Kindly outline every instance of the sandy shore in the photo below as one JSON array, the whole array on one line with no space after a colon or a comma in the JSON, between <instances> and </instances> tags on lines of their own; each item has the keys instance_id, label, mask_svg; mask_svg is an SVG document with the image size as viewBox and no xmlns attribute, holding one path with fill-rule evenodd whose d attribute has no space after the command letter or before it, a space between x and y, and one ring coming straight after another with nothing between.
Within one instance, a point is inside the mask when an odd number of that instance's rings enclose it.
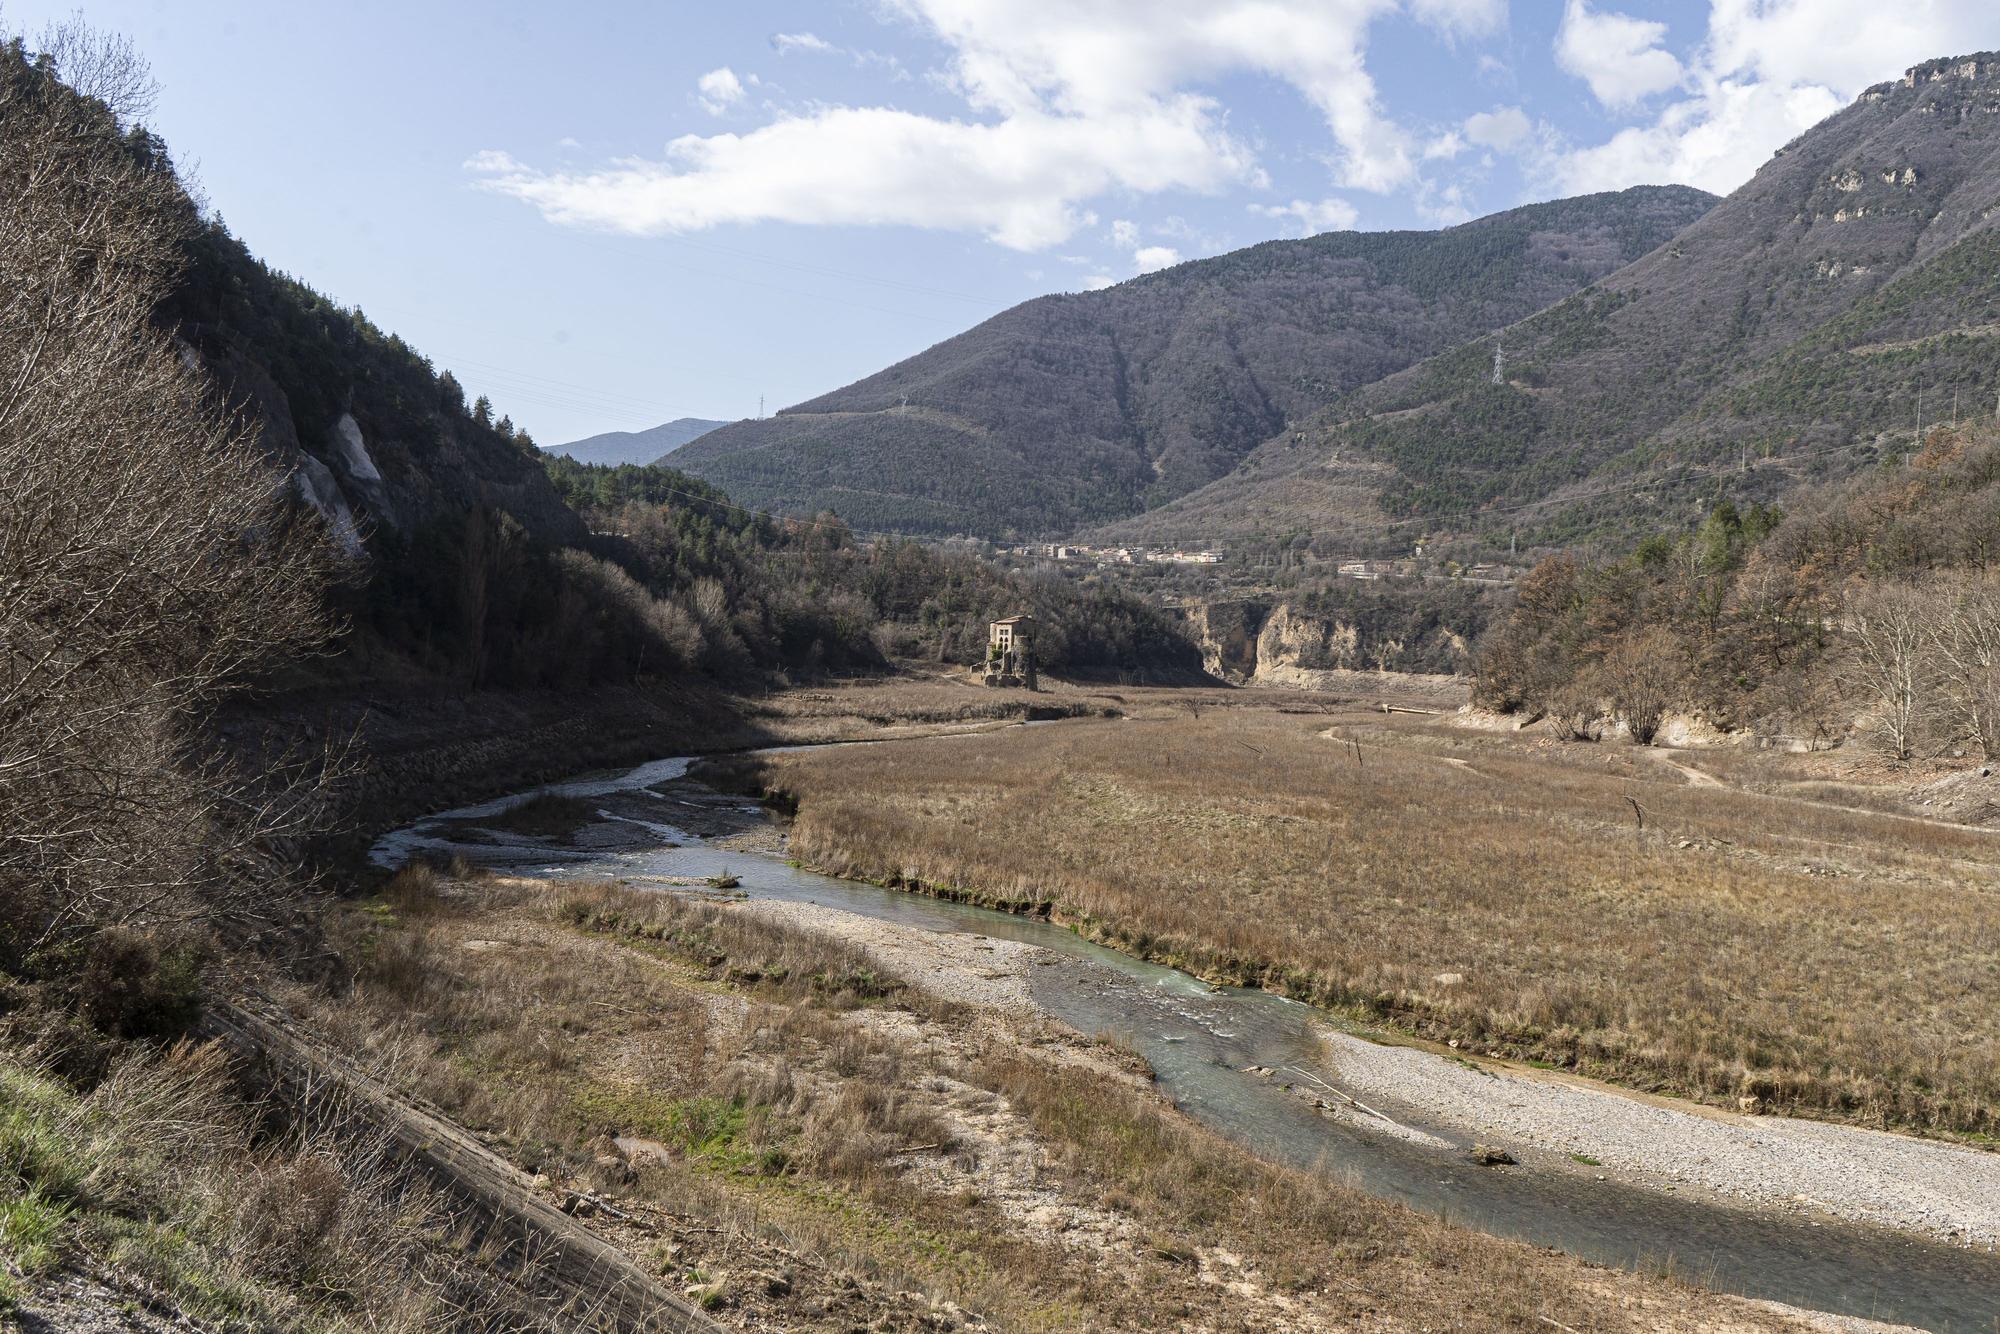
<instances>
[{"instance_id":1,"label":"sandy shore","mask_svg":"<svg viewBox=\"0 0 2000 1334\"><path fill-rule=\"evenodd\" d=\"M1505 1146L1528 1162L1524 1149L1539 1149L1557 1165L1577 1169L1575 1154L1597 1160L1591 1169L1658 1190L1711 1192L1732 1202L1824 1215L1917 1232L1957 1243L1987 1247L2000 1244L2000 1153L1865 1129L1778 1116L1746 1116L1622 1092L1586 1081L1483 1063L1464 1063L1415 1048L1381 1045L1345 1034L1328 1033L1326 1047L1342 1090L1395 1116L1398 1107L1427 1122L1455 1128Z\"/></svg>"},{"instance_id":2,"label":"sandy shore","mask_svg":"<svg viewBox=\"0 0 2000 1334\"><path fill-rule=\"evenodd\" d=\"M1827 1217L1909 1231L1971 1247L2000 1246L2000 1154L1940 1142L1795 1118L1742 1115L1623 1091L1571 1077L1489 1063L1456 1060L1417 1048L1379 1044L1328 1029L1325 1038L1328 1071L1338 1089L1399 1122L1405 1117L1443 1132L1504 1146L1532 1170L1560 1170L1600 1175L1654 1190L1711 1194L1722 1204ZM1024 944L900 925L816 905L754 900L738 904L738 911L755 912L842 937L867 949L890 971L942 998L1054 1022L1032 999L1028 971L1049 952ZM1406 1138L1431 1139L1347 1109L1357 1124Z\"/></svg>"},{"instance_id":3,"label":"sandy shore","mask_svg":"<svg viewBox=\"0 0 2000 1334\"><path fill-rule=\"evenodd\" d=\"M941 998L1026 1015L1041 1015L1030 994L1027 971L1035 958L1047 952L1033 946L968 934L944 933L892 923L814 904L768 900L745 900L734 909L842 938L867 950L892 974Z\"/></svg>"}]
</instances>

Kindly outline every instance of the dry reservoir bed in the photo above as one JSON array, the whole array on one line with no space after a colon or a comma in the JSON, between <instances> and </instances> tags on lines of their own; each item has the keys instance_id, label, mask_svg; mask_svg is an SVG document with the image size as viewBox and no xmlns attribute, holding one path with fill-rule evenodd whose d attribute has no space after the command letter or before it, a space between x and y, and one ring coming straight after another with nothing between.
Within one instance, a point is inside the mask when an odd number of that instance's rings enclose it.
<instances>
[{"instance_id":1,"label":"dry reservoir bed","mask_svg":"<svg viewBox=\"0 0 2000 1334\"><path fill-rule=\"evenodd\" d=\"M999 906L1045 910L1109 944L1225 982L1258 985L1439 1041L1736 1108L1740 1105L1987 1141L2000 1118L2000 834L1711 782L1628 746L1557 746L1362 713L1333 719L1248 706L769 757L762 780L799 800L793 847L807 863L836 873L917 883Z\"/></svg>"}]
</instances>

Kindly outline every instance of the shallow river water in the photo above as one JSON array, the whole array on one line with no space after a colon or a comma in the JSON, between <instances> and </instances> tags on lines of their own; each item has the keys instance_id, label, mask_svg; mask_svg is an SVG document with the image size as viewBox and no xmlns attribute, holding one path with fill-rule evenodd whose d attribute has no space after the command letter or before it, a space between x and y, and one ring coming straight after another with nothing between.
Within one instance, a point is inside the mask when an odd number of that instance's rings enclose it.
<instances>
[{"instance_id":1,"label":"shallow river water","mask_svg":"<svg viewBox=\"0 0 2000 1334\"><path fill-rule=\"evenodd\" d=\"M600 852L453 840L526 796L449 811L382 838L374 853L388 865L421 851L456 852L518 873L621 878L635 884L730 872L746 896L806 902L916 928L1022 942L1063 955L1065 966L1031 969L1033 998L1050 1013L1089 1035L1116 1034L1152 1066L1161 1089L1186 1112L1266 1159L1335 1176L1361 1189L1493 1234L1557 1248L1601 1264L1671 1271L1718 1290L1821 1310L1963 1334L2000 1332L2000 1256L1881 1230L1735 1209L1578 1174L1480 1167L1463 1152L1471 1137L1453 1126L1415 1125L1454 1147L1409 1142L1328 1117L1251 1066L1323 1075L1315 1014L1309 1007L1264 992L1214 987L1191 976L1097 946L1054 924L813 874L768 855L715 849L676 827L673 798L657 796L658 819L606 812L604 818L641 828L657 845ZM582 798L639 795L683 775L691 761L672 758L617 775L539 789Z\"/></svg>"}]
</instances>

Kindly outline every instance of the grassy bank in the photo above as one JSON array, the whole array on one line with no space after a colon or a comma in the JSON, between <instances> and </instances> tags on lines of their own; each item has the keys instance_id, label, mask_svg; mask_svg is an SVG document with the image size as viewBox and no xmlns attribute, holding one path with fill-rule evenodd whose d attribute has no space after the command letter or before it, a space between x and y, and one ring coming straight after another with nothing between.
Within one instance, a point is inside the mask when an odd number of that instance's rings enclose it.
<instances>
[{"instance_id":1,"label":"grassy bank","mask_svg":"<svg viewBox=\"0 0 2000 1334\"><path fill-rule=\"evenodd\" d=\"M463 1236L445 1205L386 1154L386 1145L358 1133L327 1106L281 1120L246 1098L220 1047L182 1043L162 1050L134 1046L86 1093L11 1048L0 1053L0 1325L103 1317L129 1328L165 1328L191 1321L203 1328L429 1330L478 1323L528 1329L549 1325ZM68 1278L72 1286L53 1296L49 1284Z\"/></svg>"},{"instance_id":2,"label":"grassy bank","mask_svg":"<svg viewBox=\"0 0 2000 1334\"><path fill-rule=\"evenodd\" d=\"M1113 1054L1033 1026L929 999L842 941L736 909L599 886L440 881L413 873L347 919L348 953L360 961L351 992L317 1001L319 1024L560 1189L594 1189L628 1221L609 1225L728 1324L813 1328L951 1328L967 1310L1007 1329L1242 1327L1547 1329L1550 1321L1590 1330L1788 1328L1787 1322L1668 1281L1609 1272L1454 1227L1322 1179L1263 1164L1177 1115Z\"/></svg>"},{"instance_id":3,"label":"grassy bank","mask_svg":"<svg viewBox=\"0 0 2000 1334\"><path fill-rule=\"evenodd\" d=\"M1222 981L1262 987L1413 1032L1659 1090L1911 1128L1991 1136L2000 1126L2000 1015L1989 1002L2000 958L2000 838L1812 801L1691 784L1687 775L1618 747L1539 748L1517 737L1459 734L1356 718L1328 733L1328 719L1241 710L772 758L766 778L800 803L792 845L804 861L840 874L913 883L1000 906L1048 912L1106 943Z\"/></svg>"}]
</instances>

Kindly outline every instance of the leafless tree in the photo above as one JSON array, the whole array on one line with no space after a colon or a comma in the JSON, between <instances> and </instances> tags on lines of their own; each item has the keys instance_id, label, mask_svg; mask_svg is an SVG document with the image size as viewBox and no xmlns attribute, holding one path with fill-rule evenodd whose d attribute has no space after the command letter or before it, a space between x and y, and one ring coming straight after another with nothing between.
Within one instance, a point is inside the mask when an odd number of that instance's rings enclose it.
<instances>
[{"instance_id":1,"label":"leafless tree","mask_svg":"<svg viewBox=\"0 0 2000 1334\"><path fill-rule=\"evenodd\" d=\"M1930 647L1937 658L1939 695L1963 734L1988 759L2000 758L2000 577L1991 574L1936 581L1923 590L1921 600Z\"/></svg>"},{"instance_id":2,"label":"leafless tree","mask_svg":"<svg viewBox=\"0 0 2000 1334\"><path fill-rule=\"evenodd\" d=\"M64 21L47 26L35 44L38 55L56 78L87 98L99 100L121 125L130 126L144 119L154 107L159 90L148 63L128 37L91 28L79 14Z\"/></svg>"},{"instance_id":3,"label":"leafless tree","mask_svg":"<svg viewBox=\"0 0 2000 1334\"><path fill-rule=\"evenodd\" d=\"M1884 752L1898 762L1906 762L1915 756L1934 686L1932 619L1926 598L1912 586L1896 584L1869 585L1851 601L1847 618L1852 644L1846 667L1849 682L1872 708L1872 724Z\"/></svg>"},{"instance_id":4,"label":"leafless tree","mask_svg":"<svg viewBox=\"0 0 2000 1334\"><path fill-rule=\"evenodd\" d=\"M18 55L0 67L0 536L0 948L27 953L102 929L255 912L268 883L270 839L298 829L315 804L307 784L238 782L220 763L202 759L200 720L227 688L261 664L320 642L328 632L321 593L329 546L256 451L253 426L226 411L192 356L154 326L153 313L176 276L195 212L164 161L99 103L79 97ZM81 86L119 93L134 86L127 49L66 28L56 66Z\"/></svg>"},{"instance_id":5,"label":"leafless tree","mask_svg":"<svg viewBox=\"0 0 2000 1334\"><path fill-rule=\"evenodd\" d=\"M1601 662L1598 672L1613 711L1624 721L1634 742L1651 746L1668 711L1678 703L1689 679L1684 655L1675 635L1661 627L1647 628L1620 640Z\"/></svg>"},{"instance_id":6,"label":"leafless tree","mask_svg":"<svg viewBox=\"0 0 2000 1334\"><path fill-rule=\"evenodd\" d=\"M1543 699L1552 728L1560 739L1567 741L1597 742L1603 734L1603 701L1594 670L1572 678L1550 690Z\"/></svg>"}]
</instances>

